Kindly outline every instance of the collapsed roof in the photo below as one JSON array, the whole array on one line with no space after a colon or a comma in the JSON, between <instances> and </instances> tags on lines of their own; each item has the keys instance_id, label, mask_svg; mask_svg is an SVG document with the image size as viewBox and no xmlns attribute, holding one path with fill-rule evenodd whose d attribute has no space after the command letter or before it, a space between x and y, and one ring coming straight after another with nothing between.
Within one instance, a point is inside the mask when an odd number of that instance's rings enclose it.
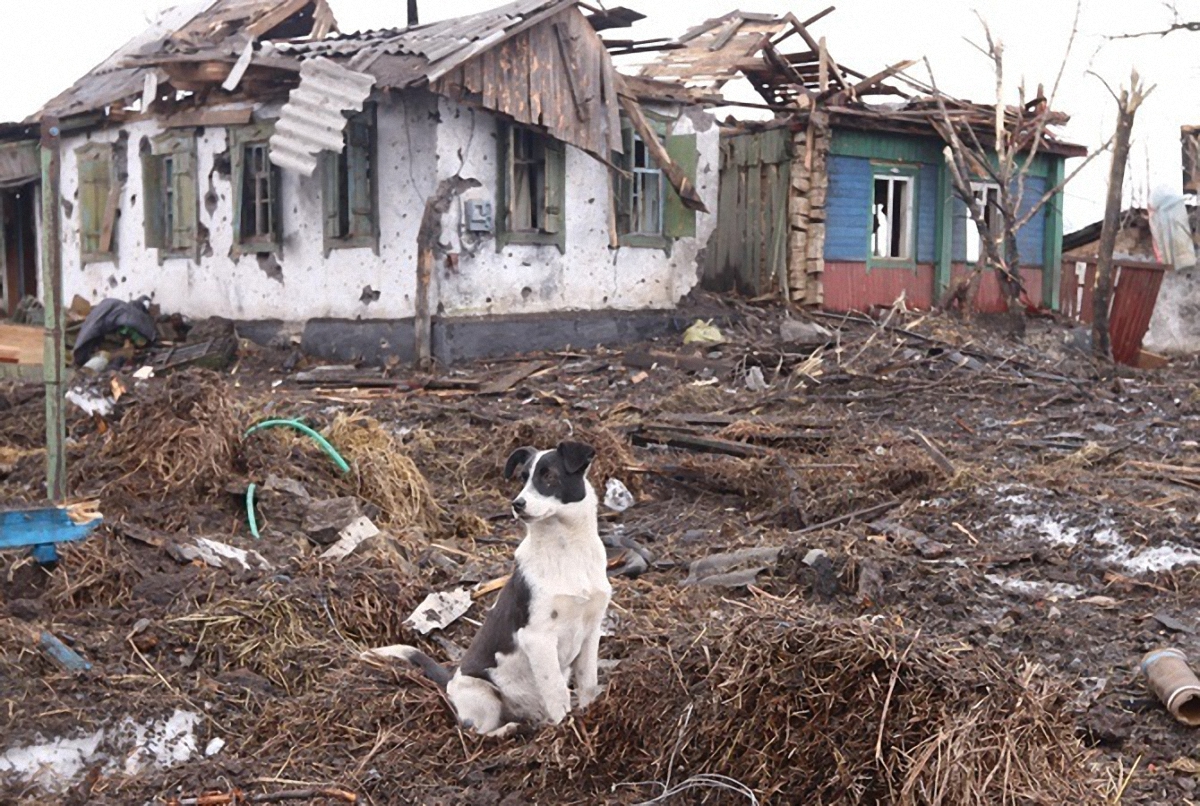
<instances>
[{"instance_id":1,"label":"collapsed roof","mask_svg":"<svg viewBox=\"0 0 1200 806\"><path fill-rule=\"evenodd\" d=\"M932 88L904 74L916 61L903 61L868 75L834 60L823 38L816 38L809 28L834 10L830 7L803 21L791 13L780 15L733 11L689 29L654 62L641 66L641 76L680 84L694 92L706 93L708 103L721 104L720 92L733 78L746 78L777 117L802 118L819 110L834 124L852 128L940 136L944 122ZM1038 97L1021 110L1007 106L1005 113L1008 124L1022 128L1017 137L1033 137L1034 111L1043 121L1039 151L1066 156L1082 156L1086 148L1059 140L1047 127L1066 124L1070 116L1045 108L1046 99ZM941 95L952 123L970 125L985 142L994 129L995 107ZM865 98L891 96L892 103L868 103ZM782 46L800 42L800 48L788 51Z\"/></svg>"},{"instance_id":2,"label":"collapsed roof","mask_svg":"<svg viewBox=\"0 0 1200 806\"><path fill-rule=\"evenodd\" d=\"M107 110L120 112L125 106L167 80L178 90L201 88L214 79L224 82L241 56L258 44L275 39L311 38L319 39L338 29L336 21L325 0L195 0L165 10L151 25L45 105L32 119L37 120L50 116L64 118ZM204 65L204 71L189 70L188 65Z\"/></svg>"}]
</instances>

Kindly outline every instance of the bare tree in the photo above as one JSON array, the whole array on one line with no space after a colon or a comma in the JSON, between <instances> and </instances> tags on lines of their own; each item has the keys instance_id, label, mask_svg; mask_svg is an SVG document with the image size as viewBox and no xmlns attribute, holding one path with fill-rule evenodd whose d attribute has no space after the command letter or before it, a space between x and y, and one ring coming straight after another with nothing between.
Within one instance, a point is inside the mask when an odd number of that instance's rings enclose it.
<instances>
[{"instance_id":1,"label":"bare tree","mask_svg":"<svg viewBox=\"0 0 1200 806\"><path fill-rule=\"evenodd\" d=\"M1118 107L1118 115L1105 211L1100 238L1095 291L1093 303L1093 352L1097 357L1107 360L1112 359L1108 315L1109 304L1112 288L1112 257L1120 221L1123 183L1135 114L1138 108L1153 89L1144 87L1136 70L1131 75L1129 89L1122 88L1119 97L1114 94Z\"/></svg>"},{"instance_id":2,"label":"bare tree","mask_svg":"<svg viewBox=\"0 0 1200 806\"><path fill-rule=\"evenodd\" d=\"M991 62L995 78L995 105L989 109L951 100L939 91L927 59L926 64L939 115L934 124L946 143L945 156L955 194L964 204L978 232L982 254L974 272L965 275L950 286L940 303L944 309L957 303L965 312L972 309L981 271L988 266L995 272L1015 329L1023 329L1021 298L1023 291L1017 233L1091 161L1112 142L1089 154L1067 177L1028 206L1024 205L1027 181L1050 126L1064 124L1068 118L1052 108L1077 33L1080 7L1077 3L1074 23L1060 67L1048 98L1040 84L1034 98L1028 100L1024 82L1019 86L1019 104L1007 107L1004 97L1004 48L1000 41L994 38L986 22L980 17L987 47L976 46ZM979 195L971 181L976 177L995 185L996 193ZM991 112L991 132L982 133L979 116Z\"/></svg>"},{"instance_id":3,"label":"bare tree","mask_svg":"<svg viewBox=\"0 0 1200 806\"><path fill-rule=\"evenodd\" d=\"M1169 34L1181 31L1200 32L1200 20L1185 20L1179 11L1177 3L1171 2L1162 5L1171 12L1172 21L1166 28L1136 33L1128 33L1110 36L1109 39L1126 39L1153 36L1163 37Z\"/></svg>"}]
</instances>

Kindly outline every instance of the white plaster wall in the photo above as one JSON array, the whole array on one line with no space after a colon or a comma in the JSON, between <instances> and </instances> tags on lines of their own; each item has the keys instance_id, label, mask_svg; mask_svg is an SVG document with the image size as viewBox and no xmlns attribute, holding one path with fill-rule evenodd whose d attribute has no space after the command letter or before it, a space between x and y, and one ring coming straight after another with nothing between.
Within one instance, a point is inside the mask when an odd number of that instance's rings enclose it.
<instances>
[{"instance_id":1,"label":"white plaster wall","mask_svg":"<svg viewBox=\"0 0 1200 806\"><path fill-rule=\"evenodd\" d=\"M583 152L568 145L566 165L566 254L553 245L510 245L498 252L493 234L476 234L465 231L462 201L474 198L489 199L496 206L498 167L497 121L492 115L442 97L439 101L438 180L457 174L481 181L481 187L468 191L443 219L443 244L459 255L457 267L439 267L435 308L449 315L504 314L571 310L671 308L698 283L697 257L715 226L718 189L719 133L714 119L705 113L681 116L673 125L674 134L697 133L697 187L711 214L697 213L697 237L675 240L669 255L662 249L624 247L609 248L607 167Z\"/></svg>"},{"instance_id":2,"label":"white plaster wall","mask_svg":"<svg viewBox=\"0 0 1200 806\"><path fill-rule=\"evenodd\" d=\"M293 323L313 318L400 318L412 315L415 284L415 246L423 202L434 187L436 156L432 95L409 94L379 105L380 247L378 256L370 248L336 249L326 259L323 248L320 178L282 172L281 203L284 238L277 271L269 260L265 267L254 253L231 259L233 200L231 180L213 169L216 156L227 150L227 131L222 127L205 128L197 141L200 224L209 231L209 245L199 263L185 258L167 258L160 267L156 250L144 247L140 138L160 133L154 121L128 125L128 175L120 202L116 261L80 266L78 180L74 149L87 142L87 137L70 138L64 143L62 178L64 205L64 288L67 301L76 293L94 302L108 296L130 299L147 294L166 311L178 311L194 317L220 316L240 320L278 319ZM120 132L113 130L91 134L91 139L115 143ZM377 301L362 301L365 286L381 293ZM264 118L278 110L260 110Z\"/></svg>"},{"instance_id":3,"label":"white plaster wall","mask_svg":"<svg viewBox=\"0 0 1200 806\"><path fill-rule=\"evenodd\" d=\"M1143 340L1143 348L1155 352L1174 355L1200 352L1200 268L1182 270L1169 270L1165 272L1149 329Z\"/></svg>"},{"instance_id":4,"label":"white plaster wall","mask_svg":"<svg viewBox=\"0 0 1200 806\"><path fill-rule=\"evenodd\" d=\"M378 106L380 249L339 249L324 257L320 179L284 171L281 186L283 244L277 267L253 254L231 259L233 196L230 178L213 170L216 158L228 150L224 127L203 128L197 140L200 225L208 231L209 245L199 261L172 257L159 264L157 250L144 247L140 141L161 131L155 121L134 122L122 128L64 138L62 161L64 299L68 303L75 293L94 303L106 297L133 299L147 294L165 310L195 317L221 316L237 320L388 319L414 315L416 237L425 202L441 179L455 174L478 179L483 185L466 196L495 199L498 174L495 116L423 92L387 95ZM461 201L445 216L442 243L460 258L455 269L443 263L435 274L433 310L450 315L529 313L562 310L670 308L698 283L697 256L716 224L719 133L712 116L694 112L674 122L675 133L696 133L698 149L697 187L711 214L697 214L697 238L678 239L671 249L609 248L607 168L580 151L567 148L566 254L551 246L512 245L498 253L491 233L478 238L461 230ZM117 142L121 131L127 132L126 158L127 176L120 199L115 261L80 265L78 179L74 150L89 141ZM255 119L270 119L279 113L277 108L257 110ZM366 286L379 293L378 301L362 301Z\"/></svg>"}]
</instances>

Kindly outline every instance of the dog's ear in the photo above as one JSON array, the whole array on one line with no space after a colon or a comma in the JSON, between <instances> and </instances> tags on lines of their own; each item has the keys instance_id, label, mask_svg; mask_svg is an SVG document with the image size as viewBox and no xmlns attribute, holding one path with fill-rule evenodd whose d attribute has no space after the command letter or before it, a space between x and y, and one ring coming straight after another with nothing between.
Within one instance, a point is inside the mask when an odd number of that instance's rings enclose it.
<instances>
[{"instance_id":1,"label":"dog's ear","mask_svg":"<svg viewBox=\"0 0 1200 806\"><path fill-rule=\"evenodd\" d=\"M570 474L575 474L584 471L590 464L595 455L595 451L591 446L576 442L561 442L557 448L557 452L561 459L565 470Z\"/></svg>"},{"instance_id":2,"label":"dog's ear","mask_svg":"<svg viewBox=\"0 0 1200 806\"><path fill-rule=\"evenodd\" d=\"M517 449L511 454L506 463L504 470L504 479L513 479L518 469L525 466L536 455L537 449L530 447L522 447Z\"/></svg>"}]
</instances>

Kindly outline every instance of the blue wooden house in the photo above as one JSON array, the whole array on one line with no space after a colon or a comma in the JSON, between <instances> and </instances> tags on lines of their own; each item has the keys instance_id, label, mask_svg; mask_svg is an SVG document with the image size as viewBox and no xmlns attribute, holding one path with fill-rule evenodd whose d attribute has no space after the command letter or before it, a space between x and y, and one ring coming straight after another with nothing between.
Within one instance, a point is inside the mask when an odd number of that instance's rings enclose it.
<instances>
[{"instance_id":1,"label":"blue wooden house","mask_svg":"<svg viewBox=\"0 0 1200 806\"><path fill-rule=\"evenodd\" d=\"M815 19L733 12L687 31L673 49L642 70L647 76L684 81L690 87L716 96L733 78L746 78L775 113L774 121L728 124L722 135L718 225L705 256L703 284L711 290L735 290L755 296L781 292L793 301L837 311L864 310L903 298L910 308L930 308L954 280L974 271L981 258L980 236L962 201L954 195L938 128L940 111L928 97L908 92L910 84L896 79L912 62L898 64L868 76L837 63L809 30ZM1061 192L1040 209L1019 232L1020 270L1027 304L1057 308L1062 240ZM1063 179L1065 159L1086 153L1082 147L1062 142L1046 131L1022 183L1021 209L1026 212ZM945 98L955 118L972 126L984 143L991 134L994 108ZM993 272L982 272L975 310L1003 310L1005 305ZM978 175L971 184L978 199L997 200L1000 188ZM1066 115L1047 113L1052 124L1066 123ZM795 42L797 50L784 52L784 42Z\"/></svg>"}]
</instances>

